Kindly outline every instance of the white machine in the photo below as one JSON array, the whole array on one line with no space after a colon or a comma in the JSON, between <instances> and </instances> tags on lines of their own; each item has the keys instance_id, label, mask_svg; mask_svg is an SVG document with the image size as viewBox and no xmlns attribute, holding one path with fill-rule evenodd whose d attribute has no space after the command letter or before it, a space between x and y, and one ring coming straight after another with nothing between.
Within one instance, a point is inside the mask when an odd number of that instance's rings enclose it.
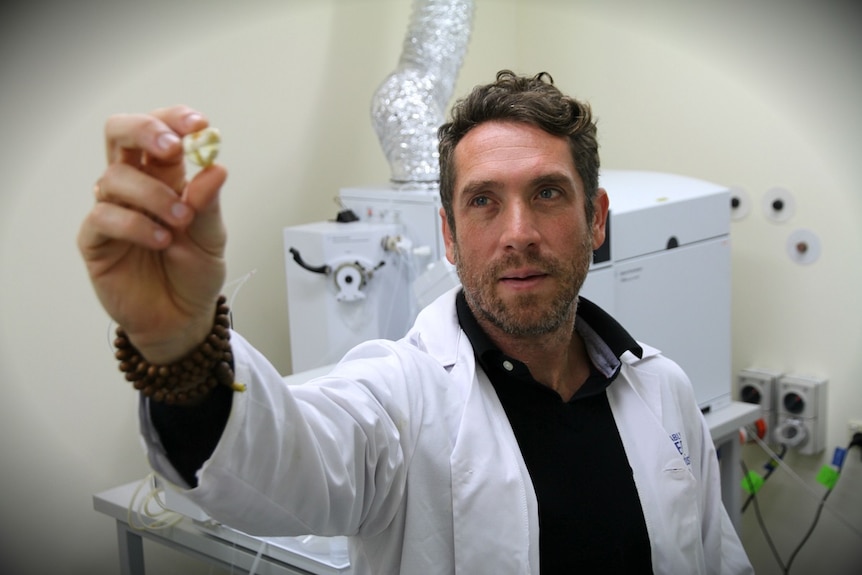
<instances>
[{"instance_id":1,"label":"white machine","mask_svg":"<svg viewBox=\"0 0 862 575\"><path fill-rule=\"evenodd\" d=\"M445 249L442 238L439 211L441 205L437 188L407 189L370 187L341 189L339 197L345 221L325 221L284 228L288 304L293 368L294 373L337 362L351 347L365 340L381 337L396 339L404 335L412 324L420 305L457 282L451 267L438 263L447 273L431 296L417 297L416 287L428 284L428 267L444 257Z\"/></svg>"},{"instance_id":2,"label":"white machine","mask_svg":"<svg viewBox=\"0 0 862 575\"><path fill-rule=\"evenodd\" d=\"M680 364L692 380L699 405L705 412L731 402L730 320L730 191L726 187L678 175L643 171L604 170L599 184L608 190L611 201L608 238L596 255L581 293L608 311L636 338L658 348ZM359 219L350 223L324 222L284 228L289 319L294 373L336 362L352 345L374 337L398 338L407 331L420 307L458 282L451 266L446 262L441 229L439 194L435 188L403 190L379 187L375 188L347 188L340 191L341 205Z\"/></svg>"},{"instance_id":3,"label":"white machine","mask_svg":"<svg viewBox=\"0 0 862 575\"><path fill-rule=\"evenodd\" d=\"M608 170L601 173L600 185L607 190L610 200L609 232L606 242L597 252L581 294L609 312L637 339L658 348L681 365L692 381L698 403L704 412L721 407L731 402L731 317L730 191L726 187L696 179L672 174L640 171Z\"/></svg>"},{"instance_id":4,"label":"white machine","mask_svg":"<svg viewBox=\"0 0 862 575\"><path fill-rule=\"evenodd\" d=\"M294 372L304 371L336 362L351 348L361 341L380 337L396 339L406 332L412 307L405 259L396 251L400 229L398 225L381 223L325 221L285 228L284 233L292 358Z\"/></svg>"}]
</instances>

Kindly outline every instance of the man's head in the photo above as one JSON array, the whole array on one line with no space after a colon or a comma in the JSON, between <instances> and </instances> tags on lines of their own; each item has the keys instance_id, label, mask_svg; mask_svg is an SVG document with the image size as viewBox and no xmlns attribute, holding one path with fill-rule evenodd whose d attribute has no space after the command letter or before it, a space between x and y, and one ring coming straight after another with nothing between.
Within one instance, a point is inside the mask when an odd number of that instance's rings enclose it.
<instances>
[{"instance_id":1,"label":"man's head","mask_svg":"<svg viewBox=\"0 0 862 575\"><path fill-rule=\"evenodd\" d=\"M504 70L497 73L496 82L477 87L467 96L457 101L451 112L451 121L439 127L440 185L441 201L451 230L455 234L455 223L452 211L452 203L455 181L454 155L456 146L467 133L478 125L490 121L507 121L523 123L535 126L551 134L567 138L575 166L583 183L586 200L585 205L587 220L592 219L593 201L598 189L598 176L600 164L596 128L589 106L563 94L554 86L552 77L544 72L532 77L517 76L512 71Z\"/></svg>"},{"instance_id":2,"label":"man's head","mask_svg":"<svg viewBox=\"0 0 862 575\"><path fill-rule=\"evenodd\" d=\"M540 75L534 78L521 78L502 71L493 85L476 88L471 95L456 104L452 122L441 128L441 217L447 259L455 264L469 306L489 335L518 338L571 333L579 290L589 270L593 250L604 241L608 202L607 193L597 187L598 159L595 130L586 107L563 95Z\"/></svg>"}]
</instances>

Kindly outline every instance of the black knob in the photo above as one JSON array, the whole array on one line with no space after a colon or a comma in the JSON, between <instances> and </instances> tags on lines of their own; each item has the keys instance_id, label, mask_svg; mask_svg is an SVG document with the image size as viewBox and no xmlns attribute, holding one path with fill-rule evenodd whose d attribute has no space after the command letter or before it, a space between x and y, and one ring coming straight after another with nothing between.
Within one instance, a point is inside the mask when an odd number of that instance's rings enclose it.
<instances>
[{"instance_id":1,"label":"black knob","mask_svg":"<svg viewBox=\"0 0 862 575\"><path fill-rule=\"evenodd\" d=\"M743 402L754 404L760 404L762 399L762 395L759 390L755 386L747 385L742 388L741 393L741 398Z\"/></svg>"},{"instance_id":2,"label":"black knob","mask_svg":"<svg viewBox=\"0 0 862 575\"><path fill-rule=\"evenodd\" d=\"M805 404L804 400L798 393L789 393L783 397L783 405L787 411L793 414L798 414L803 411Z\"/></svg>"}]
</instances>

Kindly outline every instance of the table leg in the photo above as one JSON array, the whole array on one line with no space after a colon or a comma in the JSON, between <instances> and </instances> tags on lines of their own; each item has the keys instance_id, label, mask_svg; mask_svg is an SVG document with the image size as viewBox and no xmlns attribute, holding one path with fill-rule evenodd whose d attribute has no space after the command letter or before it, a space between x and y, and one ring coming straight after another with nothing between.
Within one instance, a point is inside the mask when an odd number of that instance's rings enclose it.
<instances>
[{"instance_id":1,"label":"table leg","mask_svg":"<svg viewBox=\"0 0 862 575\"><path fill-rule=\"evenodd\" d=\"M737 533L741 533L741 506L742 502L741 489L741 483L742 475L740 466L741 450L737 438L731 437L723 442L720 446L721 451L720 468L722 497L725 507Z\"/></svg>"},{"instance_id":2,"label":"table leg","mask_svg":"<svg viewBox=\"0 0 862 575\"><path fill-rule=\"evenodd\" d=\"M128 524L118 520L117 523L117 529L119 549L120 571L121 575L145 575L143 547L143 541L141 535L130 528Z\"/></svg>"}]
</instances>

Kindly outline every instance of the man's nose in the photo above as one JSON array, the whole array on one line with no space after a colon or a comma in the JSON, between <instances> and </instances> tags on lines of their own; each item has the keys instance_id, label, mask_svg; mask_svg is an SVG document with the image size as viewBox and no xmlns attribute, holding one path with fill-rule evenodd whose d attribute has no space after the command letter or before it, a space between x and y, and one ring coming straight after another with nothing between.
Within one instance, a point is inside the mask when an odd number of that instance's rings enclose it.
<instances>
[{"instance_id":1,"label":"man's nose","mask_svg":"<svg viewBox=\"0 0 862 575\"><path fill-rule=\"evenodd\" d=\"M501 235L501 242L506 248L520 250L527 248L538 243L541 237L535 213L526 205L521 202L516 202L507 206L503 214L503 227Z\"/></svg>"}]
</instances>

